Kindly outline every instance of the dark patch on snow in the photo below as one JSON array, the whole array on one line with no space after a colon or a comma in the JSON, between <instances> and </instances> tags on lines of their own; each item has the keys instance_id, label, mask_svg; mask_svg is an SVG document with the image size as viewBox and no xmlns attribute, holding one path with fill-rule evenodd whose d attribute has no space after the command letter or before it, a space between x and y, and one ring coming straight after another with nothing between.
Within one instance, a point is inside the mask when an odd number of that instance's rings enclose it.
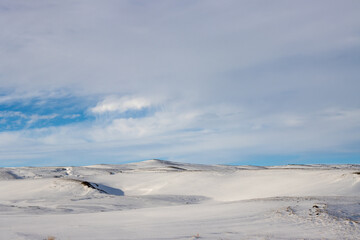
<instances>
[{"instance_id":1,"label":"dark patch on snow","mask_svg":"<svg viewBox=\"0 0 360 240\"><path fill-rule=\"evenodd\" d=\"M2 173L0 171L0 179L22 179L24 178L16 174L11 171L6 171Z\"/></svg>"},{"instance_id":2,"label":"dark patch on snow","mask_svg":"<svg viewBox=\"0 0 360 240\"><path fill-rule=\"evenodd\" d=\"M173 166L169 166L169 168L170 168L181 171L185 171L188 170L180 167Z\"/></svg>"},{"instance_id":3,"label":"dark patch on snow","mask_svg":"<svg viewBox=\"0 0 360 240\"><path fill-rule=\"evenodd\" d=\"M85 181L80 181L81 184L92 189L94 189L100 192L101 193L110 194L108 195L124 196L124 192L122 190L115 188L110 187L102 184L93 183Z\"/></svg>"}]
</instances>

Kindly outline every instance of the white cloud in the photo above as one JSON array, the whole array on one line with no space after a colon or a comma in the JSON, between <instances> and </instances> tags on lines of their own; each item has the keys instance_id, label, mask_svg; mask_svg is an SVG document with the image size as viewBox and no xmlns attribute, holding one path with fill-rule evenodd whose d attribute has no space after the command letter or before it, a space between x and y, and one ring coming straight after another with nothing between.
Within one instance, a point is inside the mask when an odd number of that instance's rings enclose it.
<instances>
[{"instance_id":1,"label":"white cloud","mask_svg":"<svg viewBox=\"0 0 360 240\"><path fill-rule=\"evenodd\" d=\"M115 112L123 113L129 110L140 110L151 106L151 102L148 99L140 97L127 97L129 96L119 98L114 96L113 96L105 98L103 101L100 102L94 107L90 109L92 113L99 114Z\"/></svg>"},{"instance_id":2,"label":"white cloud","mask_svg":"<svg viewBox=\"0 0 360 240\"><path fill-rule=\"evenodd\" d=\"M66 115L62 116L62 118L67 119L73 119L77 118L81 116L80 114L72 114L70 115Z\"/></svg>"},{"instance_id":3,"label":"white cloud","mask_svg":"<svg viewBox=\"0 0 360 240\"><path fill-rule=\"evenodd\" d=\"M31 125L41 120L50 120L55 118L58 117L58 114L43 115L33 114L29 116L29 122L28 120L27 125Z\"/></svg>"},{"instance_id":4,"label":"white cloud","mask_svg":"<svg viewBox=\"0 0 360 240\"><path fill-rule=\"evenodd\" d=\"M27 115L24 114L20 112L16 111L0 111L0 117L2 118L17 117L24 118L28 118Z\"/></svg>"}]
</instances>

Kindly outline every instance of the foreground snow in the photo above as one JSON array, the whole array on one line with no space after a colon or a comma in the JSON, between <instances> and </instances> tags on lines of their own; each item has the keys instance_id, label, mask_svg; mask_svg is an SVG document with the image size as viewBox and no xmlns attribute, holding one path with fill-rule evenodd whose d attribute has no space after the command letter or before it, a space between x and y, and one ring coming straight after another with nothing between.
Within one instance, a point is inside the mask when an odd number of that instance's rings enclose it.
<instances>
[{"instance_id":1,"label":"foreground snow","mask_svg":"<svg viewBox=\"0 0 360 240\"><path fill-rule=\"evenodd\" d=\"M57 239L360 239L360 165L292 165L277 167L231 166L213 166L177 163L157 160L150 160L144 162L120 165L100 165L81 167L15 168L0 168L0 239L45 239L49 236L53 236Z\"/></svg>"}]
</instances>

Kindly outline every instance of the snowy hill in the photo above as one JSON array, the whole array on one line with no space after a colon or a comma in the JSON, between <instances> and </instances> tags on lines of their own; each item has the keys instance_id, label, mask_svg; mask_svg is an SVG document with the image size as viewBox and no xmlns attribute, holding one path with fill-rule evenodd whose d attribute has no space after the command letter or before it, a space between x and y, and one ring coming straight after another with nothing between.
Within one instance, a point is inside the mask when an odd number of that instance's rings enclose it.
<instances>
[{"instance_id":1,"label":"snowy hill","mask_svg":"<svg viewBox=\"0 0 360 240\"><path fill-rule=\"evenodd\" d=\"M266 167L187 164L158 160L148 160L143 162L118 165L98 165L78 167L42 167L0 168L0 239L43 239L49 236L54 236L58 239L256 239L360 239L360 165L293 165Z\"/></svg>"}]
</instances>

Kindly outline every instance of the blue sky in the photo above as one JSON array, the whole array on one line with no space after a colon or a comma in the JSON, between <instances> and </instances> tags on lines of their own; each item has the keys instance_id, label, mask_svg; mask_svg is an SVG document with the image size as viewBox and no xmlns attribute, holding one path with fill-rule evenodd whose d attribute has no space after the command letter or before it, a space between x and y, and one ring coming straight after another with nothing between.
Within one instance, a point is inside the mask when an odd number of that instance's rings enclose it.
<instances>
[{"instance_id":1,"label":"blue sky","mask_svg":"<svg viewBox=\"0 0 360 240\"><path fill-rule=\"evenodd\" d=\"M0 159L0 166L87 165L101 163L121 163L156 158L184 162L219 164L245 164L264 165L324 163L360 163L360 16L360 1L278 1L205 1L126 1L104 0L50 1L2 0L0 4Z\"/></svg>"}]
</instances>

